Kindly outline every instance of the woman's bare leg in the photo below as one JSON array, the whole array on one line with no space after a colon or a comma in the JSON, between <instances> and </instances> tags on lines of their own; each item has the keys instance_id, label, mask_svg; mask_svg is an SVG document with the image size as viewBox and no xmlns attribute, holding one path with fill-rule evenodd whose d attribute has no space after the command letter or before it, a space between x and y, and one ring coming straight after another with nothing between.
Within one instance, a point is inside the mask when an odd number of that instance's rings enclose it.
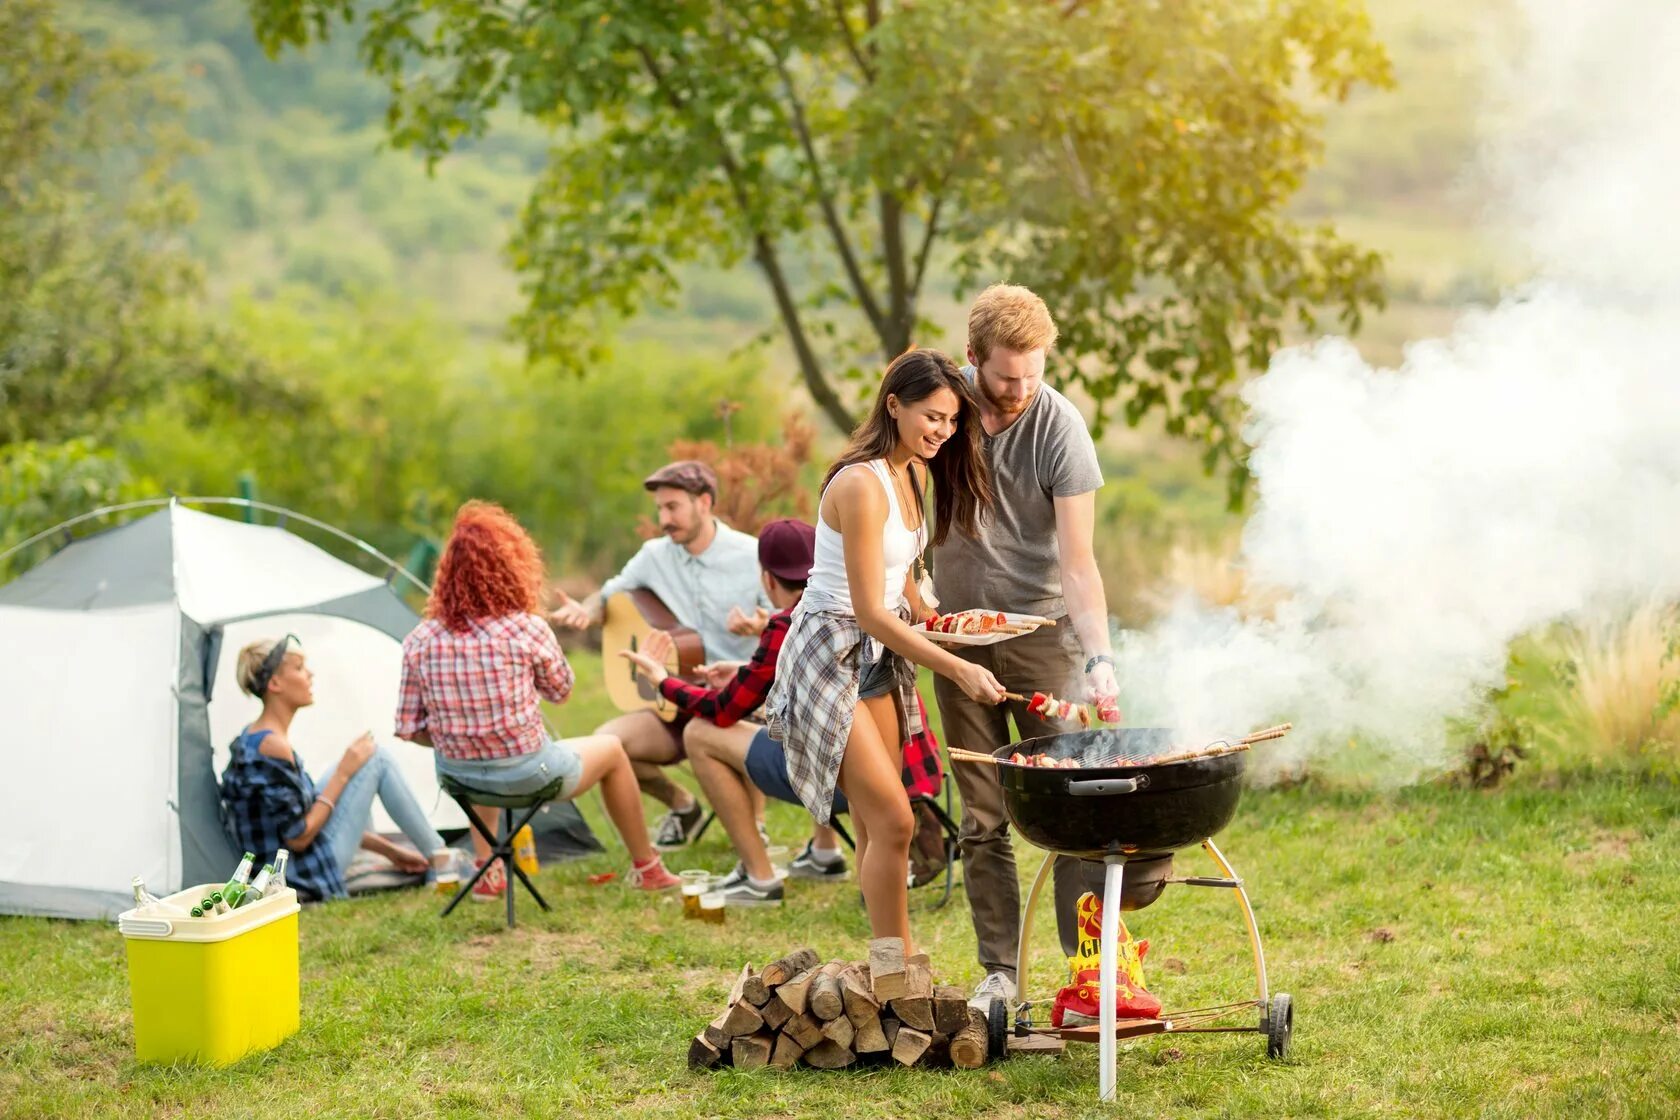
<instances>
[{"instance_id":1,"label":"woman's bare leg","mask_svg":"<svg viewBox=\"0 0 1680 1120\"><path fill-rule=\"evenodd\" d=\"M565 740L563 744L576 752L582 763L582 773L573 798L600 782L607 812L635 862L644 863L655 855L648 836L637 777L620 741L615 736L598 734Z\"/></svg>"},{"instance_id":2,"label":"woman's bare leg","mask_svg":"<svg viewBox=\"0 0 1680 1120\"><path fill-rule=\"evenodd\" d=\"M501 809L497 807L474 804L473 810L478 819L491 834L498 835ZM477 861L481 864L488 860L491 854L491 845L477 829L469 829Z\"/></svg>"},{"instance_id":3,"label":"woman's bare leg","mask_svg":"<svg viewBox=\"0 0 1680 1120\"><path fill-rule=\"evenodd\" d=\"M913 817L902 785L897 713L891 695L859 702L841 766L840 781L857 825L859 880L868 911L873 937L902 937L907 956L914 952L909 929L907 886L908 853L913 833Z\"/></svg>"}]
</instances>

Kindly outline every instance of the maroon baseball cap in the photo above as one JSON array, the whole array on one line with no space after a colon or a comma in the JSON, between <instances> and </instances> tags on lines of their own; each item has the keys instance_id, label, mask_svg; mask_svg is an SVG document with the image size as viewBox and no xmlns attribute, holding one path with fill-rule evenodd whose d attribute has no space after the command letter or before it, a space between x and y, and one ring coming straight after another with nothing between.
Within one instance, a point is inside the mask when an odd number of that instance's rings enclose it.
<instances>
[{"instance_id":1,"label":"maroon baseball cap","mask_svg":"<svg viewBox=\"0 0 1680 1120\"><path fill-rule=\"evenodd\" d=\"M782 580L801 584L807 580L814 560L815 527L798 519L780 519L769 522L761 529L758 539L758 558L761 566Z\"/></svg>"},{"instance_id":2,"label":"maroon baseball cap","mask_svg":"<svg viewBox=\"0 0 1680 1120\"><path fill-rule=\"evenodd\" d=\"M710 494L715 498L718 490L718 480L716 474L710 466L697 460L682 460L667 464L643 480L644 489L650 491L663 487L671 487L683 490L693 495Z\"/></svg>"}]
</instances>

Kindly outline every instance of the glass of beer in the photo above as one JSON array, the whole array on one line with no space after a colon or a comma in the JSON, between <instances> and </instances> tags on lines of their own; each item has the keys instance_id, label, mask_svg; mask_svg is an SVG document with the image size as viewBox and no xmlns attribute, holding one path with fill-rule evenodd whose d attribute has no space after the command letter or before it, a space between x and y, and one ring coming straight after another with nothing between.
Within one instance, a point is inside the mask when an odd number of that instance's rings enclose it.
<instances>
[{"instance_id":1,"label":"glass of beer","mask_svg":"<svg viewBox=\"0 0 1680 1120\"><path fill-rule=\"evenodd\" d=\"M698 920L701 916L700 898L708 891L710 882L710 873L704 870L686 870L679 873L682 884L681 892L685 919Z\"/></svg>"},{"instance_id":2,"label":"glass of beer","mask_svg":"<svg viewBox=\"0 0 1680 1120\"><path fill-rule=\"evenodd\" d=\"M700 896L700 919L705 923L722 925L725 921L725 895L718 891L708 891Z\"/></svg>"},{"instance_id":3,"label":"glass of beer","mask_svg":"<svg viewBox=\"0 0 1680 1120\"><path fill-rule=\"evenodd\" d=\"M775 845L767 848L766 853L775 875L779 879L785 880L788 876L787 866L790 855L790 848L784 845Z\"/></svg>"}]
</instances>

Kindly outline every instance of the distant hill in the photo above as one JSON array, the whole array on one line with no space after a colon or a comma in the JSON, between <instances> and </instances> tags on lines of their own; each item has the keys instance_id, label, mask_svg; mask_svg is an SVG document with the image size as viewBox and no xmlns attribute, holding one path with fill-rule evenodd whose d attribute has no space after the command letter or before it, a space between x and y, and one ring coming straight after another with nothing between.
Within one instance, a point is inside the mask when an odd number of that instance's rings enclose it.
<instances>
[{"instance_id":1,"label":"distant hill","mask_svg":"<svg viewBox=\"0 0 1680 1120\"><path fill-rule=\"evenodd\" d=\"M302 283L329 293L390 288L433 305L478 337L496 337L519 304L518 282L501 257L502 243L545 153L541 129L509 117L485 141L468 144L428 175L420 159L384 146L382 88L362 71L351 35L274 62L257 49L241 0L87 0L74 8L80 25L151 51L190 93L192 130L205 149L188 169L203 209L193 237L217 291L247 288L260 295L282 282ZM1389 254L1396 309L1372 325L1372 343L1385 351L1436 316L1431 310L1489 295L1501 271L1488 245L1474 234L1476 203L1463 182L1475 149L1482 60L1510 41L1509 0L1478 4L1438 0L1370 0L1371 17L1395 60L1399 89L1357 93L1350 104L1327 107L1326 158L1299 203L1301 213L1335 220L1352 234ZM770 307L749 271L700 277L680 310L637 325L637 334L689 338L711 321L721 343L767 323Z\"/></svg>"}]
</instances>

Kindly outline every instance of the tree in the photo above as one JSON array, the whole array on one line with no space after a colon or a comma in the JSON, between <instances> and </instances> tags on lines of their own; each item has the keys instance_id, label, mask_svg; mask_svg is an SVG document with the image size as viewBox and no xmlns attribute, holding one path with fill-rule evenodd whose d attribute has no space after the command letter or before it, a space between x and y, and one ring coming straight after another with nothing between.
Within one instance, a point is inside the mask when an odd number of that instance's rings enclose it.
<instances>
[{"instance_id":1,"label":"tree","mask_svg":"<svg viewBox=\"0 0 1680 1120\"><path fill-rule=\"evenodd\" d=\"M1158 409L1170 431L1202 442L1207 466L1230 465L1235 494L1245 481L1236 385L1243 370L1263 367L1291 327L1313 329L1323 313L1352 329L1381 298L1378 258L1341 240L1330 226L1303 227L1284 212L1318 150L1316 102L1344 98L1357 82L1388 83L1388 64L1360 7L1345 0L1132 0L1106 3L1030 0L599 0L457 3L423 0L251 0L255 31L270 51L327 37L339 23L356 27L368 67L389 85L392 140L436 160L493 127L504 102L557 130L549 165L527 203L512 249L529 294L520 322L532 354L585 362L602 317L628 316L678 290L678 267L693 261L726 268L751 259L768 285L807 390L837 427L853 424L842 380L880 366L926 332L921 302L935 271L946 269L963 289L1003 277L1035 287L1052 306L1064 333L1054 373L1089 390L1101 424L1117 401L1131 423Z\"/></svg>"},{"instance_id":2,"label":"tree","mask_svg":"<svg viewBox=\"0 0 1680 1120\"><path fill-rule=\"evenodd\" d=\"M186 144L176 118L179 104L176 93L149 73L146 59L123 49L98 47L58 23L49 0L9 0L0 6L0 162L0 448L16 442L103 434L121 412L155 392L175 367L189 324L179 301L196 286L196 272L183 247L183 229L191 213L191 197L170 175Z\"/></svg>"}]
</instances>

